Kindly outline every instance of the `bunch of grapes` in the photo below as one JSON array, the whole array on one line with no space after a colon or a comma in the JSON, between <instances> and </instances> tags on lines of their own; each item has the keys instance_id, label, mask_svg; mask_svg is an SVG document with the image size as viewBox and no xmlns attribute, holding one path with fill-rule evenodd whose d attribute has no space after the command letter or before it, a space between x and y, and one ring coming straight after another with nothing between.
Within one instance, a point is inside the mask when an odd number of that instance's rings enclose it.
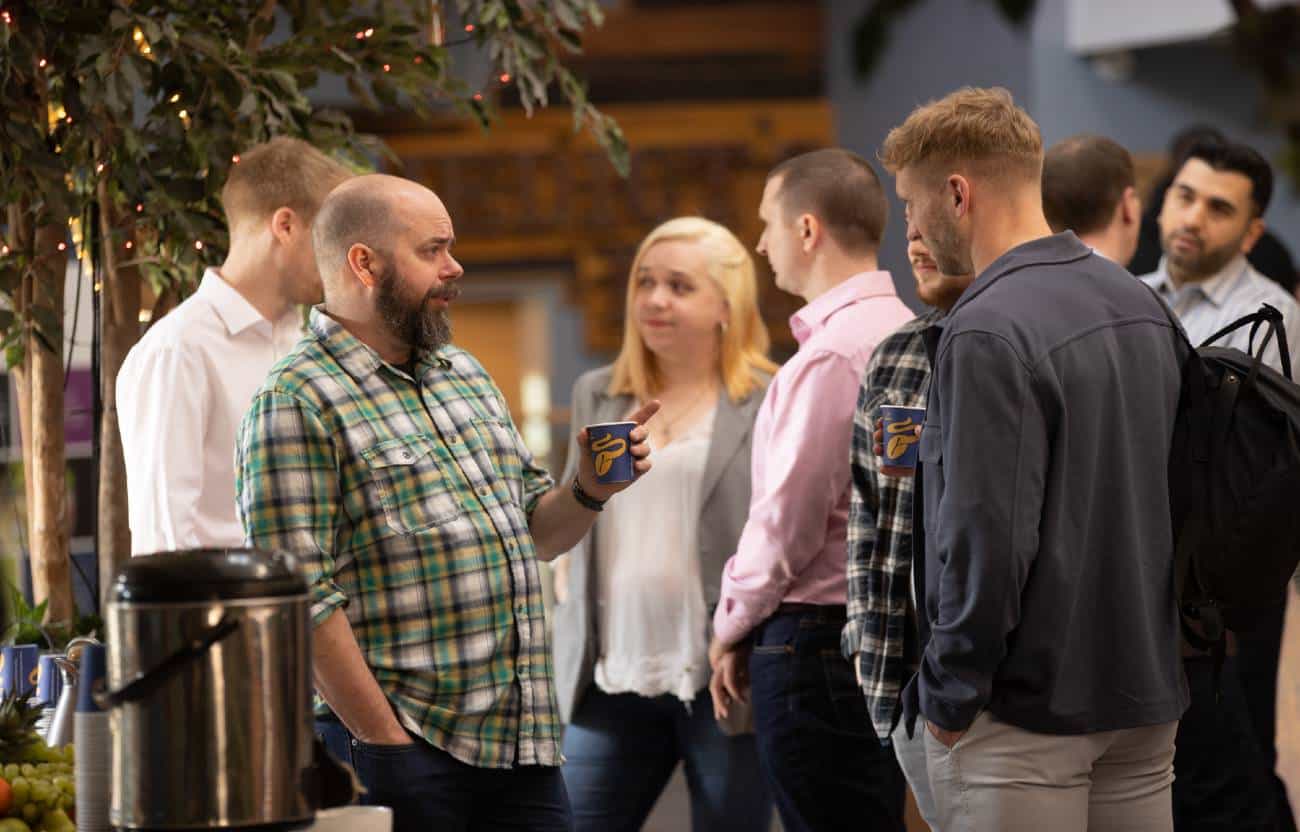
<instances>
[{"instance_id":1,"label":"bunch of grapes","mask_svg":"<svg viewBox=\"0 0 1300 832\"><path fill-rule=\"evenodd\" d=\"M0 823L0 832L23 832L27 830L47 832L74 832L75 826L68 815L73 812L75 797L73 774L73 746L69 745L62 748L47 748L43 744L29 746L24 761L0 763L0 796L9 798L0 800L4 818Z\"/></svg>"},{"instance_id":2,"label":"bunch of grapes","mask_svg":"<svg viewBox=\"0 0 1300 832\"><path fill-rule=\"evenodd\" d=\"M56 748L48 747L33 728L40 711L26 698L9 694L0 699L0 832L76 832L70 816L74 813L75 790L73 778L73 745Z\"/></svg>"}]
</instances>

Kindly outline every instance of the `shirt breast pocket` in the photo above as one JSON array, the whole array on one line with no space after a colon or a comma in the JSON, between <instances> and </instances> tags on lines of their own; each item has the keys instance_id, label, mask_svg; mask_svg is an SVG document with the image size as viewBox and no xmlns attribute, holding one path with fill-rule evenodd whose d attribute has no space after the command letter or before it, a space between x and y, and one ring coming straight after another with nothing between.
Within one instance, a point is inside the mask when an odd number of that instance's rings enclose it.
<instances>
[{"instance_id":1,"label":"shirt breast pocket","mask_svg":"<svg viewBox=\"0 0 1300 832\"><path fill-rule=\"evenodd\" d=\"M928 534L937 531L938 525L939 501L944 489L945 479L943 453L944 439L943 432L939 424L928 421L923 427L918 449L918 464L924 466L923 484L923 519L924 529Z\"/></svg>"},{"instance_id":2,"label":"shirt breast pocket","mask_svg":"<svg viewBox=\"0 0 1300 832\"><path fill-rule=\"evenodd\" d=\"M388 526L399 534L411 534L436 527L460 516L462 509L437 458L434 439L426 436L411 436L382 442L362 452L361 456L367 465L372 483L382 505Z\"/></svg>"}]
</instances>

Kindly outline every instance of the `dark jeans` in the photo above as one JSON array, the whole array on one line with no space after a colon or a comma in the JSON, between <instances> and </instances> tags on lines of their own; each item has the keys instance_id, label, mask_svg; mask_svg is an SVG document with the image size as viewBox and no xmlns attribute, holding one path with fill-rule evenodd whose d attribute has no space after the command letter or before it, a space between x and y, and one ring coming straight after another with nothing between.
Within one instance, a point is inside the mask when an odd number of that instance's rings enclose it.
<instances>
[{"instance_id":1,"label":"dark jeans","mask_svg":"<svg viewBox=\"0 0 1300 832\"><path fill-rule=\"evenodd\" d=\"M336 719L317 719L315 729L335 756L351 764L368 792L361 798L364 804L392 807L394 815L394 832L489 832L493 830L525 830L532 832L570 832L572 819L562 776L558 767L522 766L510 769L477 768L458 761L419 737L409 746L372 746L353 739Z\"/></svg>"},{"instance_id":2,"label":"dark jeans","mask_svg":"<svg viewBox=\"0 0 1300 832\"><path fill-rule=\"evenodd\" d=\"M1272 782L1277 800L1278 822L1278 832L1294 832L1296 826L1285 786L1279 777L1273 772L1276 761L1276 699L1278 671L1286 608L1284 603L1270 608L1262 615L1258 625L1249 631L1238 633L1237 671L1256 738Z\"/></svg>"},{"instance_id":3,"label":"dark jeans","mask_svg":"<svg viewBox=\"0 0 1300 832\"><path fill-rule=\"evenodd\" d=\"M767 832L771 824L772 805L759 766L753 734L728 738L717 727L708 690L701 691L688 708L672 694L651 698L630 694L606 694L593 685L583 697L564 736L564 777L572 803L576 828L580 832L634 832L641 828L678 762L682 761L691 799L692 828L697 832Z\"/></svg>"},{"instance_id":4,"label":"dark jeans","mask_svg":"<svg viewBox=\"0 0 1300 832\"><path fill-rule=\"evenodd\" d=\"M851 665L840 654L840 633L844 623L843 612L818 611L775 614L756 629L750 672L760 763L771 787L786 832L802 832L806 830L903 831L904 781L892 748L876 737Z\"/></svg>"},{"instance_id":5,"label":"dark jeans","mask_svg":"<svg viewBox=\"0 0 1300 832\"><path fill-rule=\"evenodd\" d=\"M1177 732L1172 795L1175 832L1274 832L1276 821L1276 799L1271 771L1257 741L1239 679L1235 657L1228 657L1220 675L1220 699L1216 702L1212 660L1203 657L1183 660L1191 695L1191 705L1181 718Z\"/></svg>"}]
</instances>

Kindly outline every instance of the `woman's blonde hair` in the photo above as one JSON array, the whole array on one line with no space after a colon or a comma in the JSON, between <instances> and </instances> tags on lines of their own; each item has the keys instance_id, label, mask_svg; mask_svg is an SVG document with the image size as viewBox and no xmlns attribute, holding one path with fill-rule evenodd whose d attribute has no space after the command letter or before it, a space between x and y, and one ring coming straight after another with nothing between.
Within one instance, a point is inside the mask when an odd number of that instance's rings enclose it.
<instances>
[{"instance_id":1,"label":"woman's blonde hair","mask_svg":"<svg viewBox=\"0 0 1300 832\"><path fill-rule=\"evenodd\" d=\"M658 225L640 244L630 269L626 296L625 321L622 347L613 367L608 392L612 395L630 394L641 400L649 399L663 388L655 358L645 345L635 321L634 306L638 272L646 252L657 243L668 241L686 241L698 244L706 251L707 275L720 290L727 305L727 323L721 335L719 374L731 400L738 401L763 385L760 373L773 374L778 366L767 358L770 337L758 309L755 269L752 257L742 243L725 227L701 217L679 217Z\"/></svg>"}]
</instances>

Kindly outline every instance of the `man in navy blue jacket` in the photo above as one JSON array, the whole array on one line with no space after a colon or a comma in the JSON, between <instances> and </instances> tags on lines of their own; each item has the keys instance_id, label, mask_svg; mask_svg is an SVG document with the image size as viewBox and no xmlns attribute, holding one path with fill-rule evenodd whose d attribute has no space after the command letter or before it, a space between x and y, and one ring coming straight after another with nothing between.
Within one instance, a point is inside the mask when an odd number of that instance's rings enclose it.
<instances>
[{"instance_id":1,"label":"man in navy blue jacket","mask_svg":"<svg viewBox=\"0 0 1300 832\"><path fill-rule=\"evenodd\" d=\"M1053 235L1043 215L1041 195L1042 142L1037 126L1004 90L966 89L919 108L888 136L880 154L915 229L945 274L978 274L947 316L926 333L934 377L921 444L921 474L915 578L924 609L919 619L922 665L903 693L906 720L925 720L927 761L943 830L1172 830L1170 787L1177 720L1188 702L1179 654L1166 467L1186 350L1161 302L1121 267L1092 252L1070 232Z\"/></svg>"}]
</instances>

